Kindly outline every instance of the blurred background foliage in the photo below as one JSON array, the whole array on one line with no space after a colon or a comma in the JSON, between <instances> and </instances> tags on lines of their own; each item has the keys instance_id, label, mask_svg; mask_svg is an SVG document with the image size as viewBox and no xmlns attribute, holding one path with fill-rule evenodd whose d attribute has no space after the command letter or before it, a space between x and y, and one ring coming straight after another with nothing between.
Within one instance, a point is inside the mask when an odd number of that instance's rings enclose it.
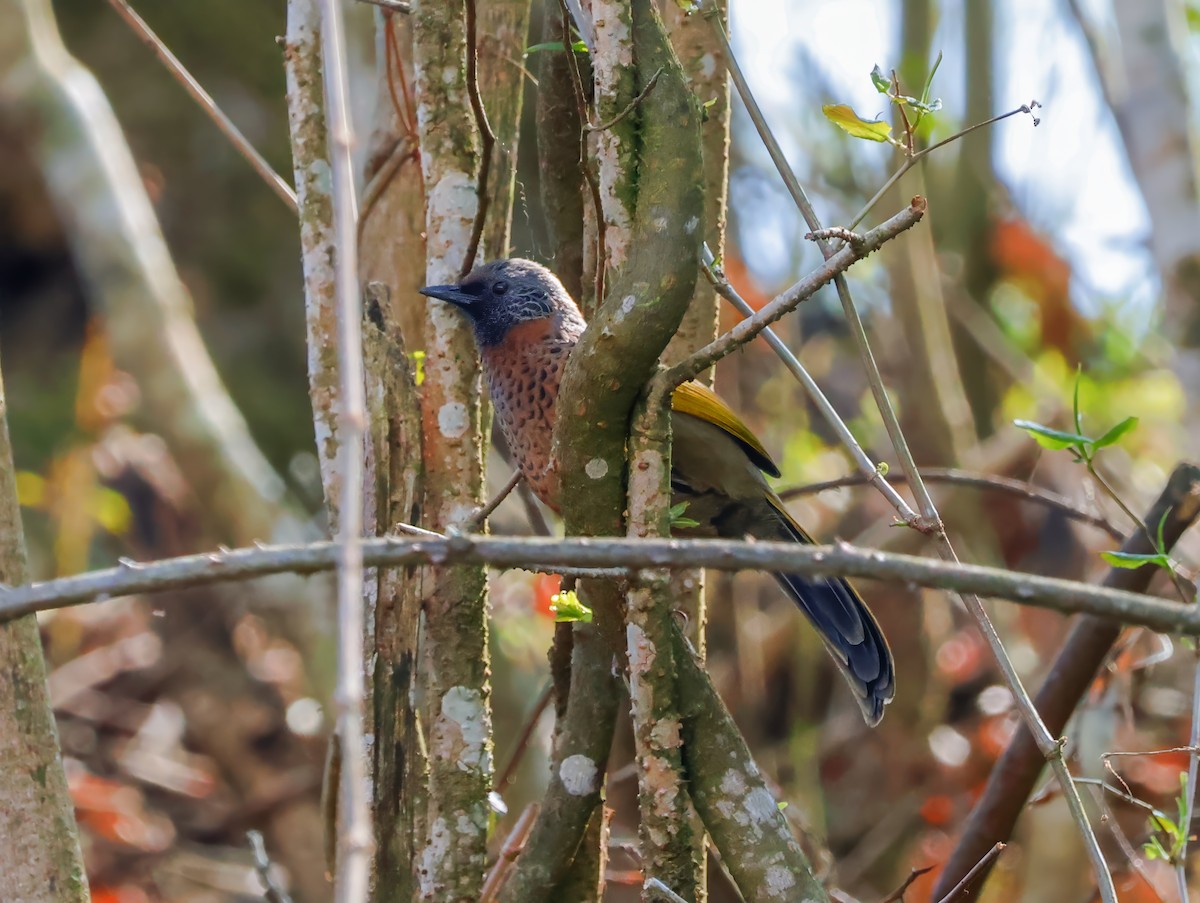
<instances>
[{"instance_id":1,"label":"blurred background foliage","mask_svg":"<svg viewBox=\"0 0 1200 903\"><path fill-rule=\"evenodd\" d=\"M1093 49L1131 38L1117 27L1142 0L1061 4L983 0L733 0L733 36L752 83L826 223L847 222L901 160L888 146L851 140L821 116L822 103L850 102L864 118L892 114L867 77L873 63L896 68L906 92L916 93L938 51L945 58L932 90L945 104L920 137L927 142L1038 97L1041 126L1020 115L932 155L880 203L873 221L918 192L930 198L928 224L854 269L852 281L919 464L957 466L1038 483L1106 516L1124 533L1131 525L1066 452L1044 451L1010 423L1020 417L1066 428L1077 371L1085 427L1097 431L1133 414L1138 428L1101 454L1101 469L1133 511L1144 510L1178 460L1196 454L1195 297L1153 248L1170 219L1155 207L1120 121L1120 101L1096 63ZM241 587L233 606L205 609L201 590L184 602L118 600L43 618L54 699L98 901L255 899L257 890L242 832L266 825L271 851L299 900L324 899L321 858L311 845L326 723L302 653L250 611L256 588ZM1015 722L1011 704L977 635L940 595L902 586L864 586L899 658L899 697L879 730L865 731L814 637L767 580L745 573L710 580L709 667L762 763L838 884L862 900L882 897L913 869L942 861ZM139 411L139 386L113 363L19 125L0 111L0 344L33 568L38 576L73 573L117 560L209 549L224 540L200 527L202 502ZM302 292L295 221L105 3L59 0L54 5L70 49L100 78L131 143L212 356L259 444L317 522L320 504L305 372ZM140 0L136 8L280 173L291 174L280 47L285 4L221 0L203 4ZM1100 753L1171 748L1187 743L1191 655L1159 637L1131 633L1070 732L1079 773L1101 777ZM943 515L967 560L1098 581L1112 538L1042 507L994 493L942 487ZM746 298L758 307L819 259L740 106L735 103L727 271ZM717 386L781 461L785 487L845 476L853 467L765 345L753 344L720 365ZM546 677L554 579L515 571L493 578L497 763L505 764ZM1087 899L1087 863L1052 793L1030 810L987 891L990 900ZM889 447L832 295L812 301L778 327L873 453L887 461ZM843 488L794 499L794 510L816 536L915 551L915 537L890 528L891 510L869 490ZM1002 604L995 616L1022 674L1035 686L1066 627L1051 613ZM614 751L609 799L616 812L611 898L625 899L635 864L620 848L637 830L628 729ZM1178 112L1185 135L1196 106L1195 9L1151 0L1175 26L1165 67L1184 90ZM544 258L530 115L522 138L513 253ZM1183 755L1125 758L1116 766L1134 795L1172 813ZM1169 867L1112 849L1125 900L1171 899ZM540 792L550 723L543 718L505 796L512 814ZM353 9L356 91L365 129L374 103L372 12ZM1144 811L1110 798L1114 818L1136 855L1151 834ZM527 530L519 505L506 501L491 524L498 533ZM918 879L907 899L927 899L933 874ZM1178 555L1190 575L1195 543ZM1194 171L1191 145L1173 148ZM712 900L731 899L715 877Z\"/></svg>"}]
</instances>

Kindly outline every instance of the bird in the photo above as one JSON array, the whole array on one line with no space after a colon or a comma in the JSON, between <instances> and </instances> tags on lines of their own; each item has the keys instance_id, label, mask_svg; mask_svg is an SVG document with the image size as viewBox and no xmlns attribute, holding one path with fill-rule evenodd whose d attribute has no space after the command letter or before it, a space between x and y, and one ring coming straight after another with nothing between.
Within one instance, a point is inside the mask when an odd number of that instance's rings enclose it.
<instances>
[{"instance_id":1,"label":"bird","mask_svg":"<svg viewBox=\"0 0 1200 903\"><path fill-rule=\"evenodd\" d=\"M551 456L558 389L568 358L588 326L577 305L551 270L534 261L509 257L479 265L457 283L425 286L419 293L453 306L470 321L498 423L522 476L537 497L550 508L560 513L559 478ZM761 442L716 393L695 381L683 383L673 392L671 482L673 507L686 502L687 535L728 538L813 543L765 479L782 475ZM877 725L896 691L893 655L878 622L856 590L846 579L775 573L776 581L812 623L851 689L867 724Z\"/></svg>"}]
</instances>

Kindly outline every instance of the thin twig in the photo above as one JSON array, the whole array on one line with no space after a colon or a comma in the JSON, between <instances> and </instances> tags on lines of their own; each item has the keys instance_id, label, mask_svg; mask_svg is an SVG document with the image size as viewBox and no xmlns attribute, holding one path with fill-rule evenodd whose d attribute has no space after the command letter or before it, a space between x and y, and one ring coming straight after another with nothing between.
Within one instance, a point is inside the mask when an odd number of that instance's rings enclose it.
<instances>
[{"instance_id":1,"label":"thin twig","mask_svg":"<svg viewBox=\"0 0 1200 903\"><path fill-rule=\"evenodd\" d=\"M707 369L723 357L752 340L767 326L782 318L832 280L837 279L852 265L878 249L888 241L920 222L928 208L923 197L913 197L910 204L879 226L864 234L860 243L850 244L828 256L824 262L755 313L666 372L663 378L675 386L687 381Z\"/></svg>"},{"instance_id":2,"label":"thin twig","mask_svg":"<svg viewBox=\"0 0 1200 903\"><path fill-rule=\"evenodd\" d=\"M389 11L404 14L410 14L412 11L411 3L406 0L357 0L360 2L376 6Z\"/></svg>"},{"instance_id":3,"label":"thin twig","mask_svg":"<svg viewBox=\"0 0 1200 903\"><path fill-rule=\"evenodd\" d=\"M1186 809L1180 828L1182 832L1175 870L1181 902L1189 899L1186 869L1186 859L1197 794L1196 788L1200 766L1200 651L1196 651L1193 680L1193 694L1189 742L1188 777L1186 790Z\"/></svg>"},{"instance_id":4,"label":"thin twig","mask_svg":"<svg viewBox=\"0 0 1200 903\"><path fill-rule=\"evenodd\" d=\"M160 61L272 190L295 213L299 212L295 192L283 177L279 175L219 107L213 99L129 4L126 0L108 0L110 4L144 44L149 47Z\"/></svg>"},{"instance_id":5,"label":"thin twig","mask_svg":"<svg viewBox=\"0 0 1200 903\"><path fill-rule=\"evenodd\" d=\"M491 903L507 877L522 849L535 823L539 810L538 804L530 802L525 808L504 841L496 861L484 882L480 896L480 903Z\"/></svg>"},{"instance_id":6,"label":"thin twig","mask_svg":"<svg viewBox=\"0 0 1200 903\"><path fill-rule=\"evenodd\" d=\"M587 106L587 97L575 52L569 52L568 65L580 123L580 151L579 164L593 204L596 227L596 266L594 287L595 302L598 306L604 299L605 267L607 256L606 224L598 179L589 165L588 142L588 131L583 126L591 121ZM572 13L568 6L568 0L559 0L561 11L564 43L569 44ZM594 43L594 37L588 45L590 50Z\"/></svg>"},{"instance_id":7,"label":"thin twig","mask_svg":"<svg viewBox=\"0 0 1200 903\"><path fill-rule=\"evenodd\" d=\"M646 97L655 86L664 69L659 67L640 92L630 102L627 106L605 122L596 124L586 121L582 129L588 132L606 131L620 122L630 114Z\"/></svg>"},{"instance_id":8,"label":"thin twig","mask_svg":"<svg viewBox=\"0 0 1200 903\"><path fill-rule=\"evenodd\" d=\"M478 46L476 0L465 0L466 22L466 85L470 103L480 137L480 157L476 188L477 206L471 232L460 273L460 279L465 278L474 267L480 244L490 201L488 190L491 164L496 137L488 118L478 84Z\"/></svg>"},{"instance_id":9,"label":"thin twig","mask_svg":"<svg viewBox=\"0 0 1200 903\"><path fill-rule=\"evenodd\" d=\"M360 903L367 898L373 840L372 817L368 798L363 723L365 688L363 653L364 626L362 525L363 521L363 442L366 417L365 382L361 329L362 313L358 277L357 208L354 177L353 136L345 56L343 9L338 0L322 0L323 62L329 125L334 235L338 252L336 262L338 360L340 377L339 468L343 476L337 521L337 568L338 674L336 698L339 737L343 754L339 799L339 846L334 878L335 898L339 903Z\"/></svg>"},{"instance_id":10,"label":"thin twig","mask_svg":"<svg viewBox=\"0 0 1200 903\"><path fill-rule=\"evenodd\" d=\"M936 866L927 866L927 867L910 869L910 873L899 887L880 901L880 903L903 903L905 893L912 884L922 876L933 870Z\"/></svg>"},{"instance_id":11,"label":"thin twig","mask_svg":"<svg viewBox=\"0 0 1200 903\"><path fill-rule=\"evenodd\" d=\"M516 470L505 484L492 499L479 509L468 519L464 525L466 532L472 532L480 528L497 508L517 487L521 482L523 478L520 470Z\"/></svg>"},{"instance_id":12,"label":"thin twig","mask_svg":"<svg viewBox=\"0 0 1200 903\"><path fill-rule=\"evenodd\" d=\"M849 428L815 381L788 347L768 326L762 332L762 336L804 388L813 402L851 455L866 480L878 489L897 511L900 519L906 523L913 523L919 518L909 505L883 478L880 467L864 451ZM730 284L723 271L716 267L712 253L706 243L702 248L702 270L719 294L749 319L755 312Z\"/></svg>"},{"instance_id":13,"label":"thin twig","mask_svg":"<svg viewBox=\"0 0 1200 903\"><path fill-rule=\"evenodd\" d=\"M502 794L511 782L522 759L538 723L553 697L553 681L547 681L533 707L525 719L524 725L507 762L499 773L494 785L495 792Z\"/></svg>"},{"instance_id":14,"label":"thin twig","mask_svg":"<svg viewBox=\"0 0 1200 903\"><path fill-rule=\"evenodd\" d=\"M263 899L268 903L292 903L291 899L275 879L262 835L259 831L251 830L245 833L253 854L256 871L263 885Z\"/></svg>"},{"instance_id":15,"label":"thin twig","mask_svg":"<svg viewBox=\"0 0 1200 903\"><path fill-rule=\"evenodd\" d=\"M922 467L920 473L926 482L966 486L1005 493L1058 511L1073 519L1104 531L1117 540L1123 539L1123 535L1116 526L1102 516L1084 510L1064 496L1034 484L1006 477L973 473L954 468ZM850 486L863 485L873 481L869 475L859 474L786 489L779 492L780 498L786 500ZM899 473L891 473L881 477L889 483L906 483L907 475Z\"/></svg>"},{"instance_id":16,"label":"thin twig","mask_svg":"<svg viewBox=\"0 0 1200 903\"><path fill-rule=\"evenodd\" d=\"M792 543L670 539L493 537L463 534L437 539L384 537L362 540L363 564L373 567L482 563L497 567L562 572L566 567L591 576L610 576L612 567L625 570L707 568L730 571L747 569L815 576L861 577L984 595L1069 613L1083 612L1164 632L1200 636L1200 608L1145 595L1074 581L855 547L848 544L806 546ZM297 545L260 546L164 559L147 563L123 562L118 567L0 590L0 622L41 610L50 610L126 595L248 579L279 573L310 574L332 570L339 559L339 544L332 541Z\"/></svg>"},{"instance_id":17,"label":"thin twig","mask_svg":"<svg viewBox=\"0 0 1200 903\"><path fill-rule=\"evenodd\" d=\"M1032 115L1032 111L1042 106L1038 101L1033 100L1028 104L1024 104L1014 109L970 126L934 144L906 157L901 165L851 221L846 228L853 230L861 223L873 208L899 180L919 161L932 152L960 139L970 133L1021 113ZM1034 126L1040 125L1040 119L1034 116Z\"/></svg>"},{"instance_id":18,"label":"thin twig","mask_svg":"<svg viewBox=\"0 0 1200 903\"><path fill-rule=\"evenodd\" d=\"M953 903L957 900L966 892L974 878L978 873L990 867L993 861L1006 847L1005 843L997 842L988 852L949 893L942 897L939 903Z\"/></svg>"}]
</instances>

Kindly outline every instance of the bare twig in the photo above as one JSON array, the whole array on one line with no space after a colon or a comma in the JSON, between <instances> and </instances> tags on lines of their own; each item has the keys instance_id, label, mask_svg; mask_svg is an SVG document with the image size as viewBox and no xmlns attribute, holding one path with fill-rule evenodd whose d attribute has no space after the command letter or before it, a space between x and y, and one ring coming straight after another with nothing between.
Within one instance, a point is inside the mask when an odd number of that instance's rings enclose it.
<instances>
[{"instance_id":1,"label":"bare twig","mask_svg":"<svg viewBox=\"0 0 1200 903\"><path fill-rule=\"evenodd\" d=\"M526 718L521 732L516 741L512 752L506 764L500 771L494 785L495 791L502 794L513 779L539 721L553 697L553 683L548 681Z\"/></svg>"},{"instance_id":2,"label":"bare twig","mask_svg":"<svg viewBox=\"0 0 1200 903\"><path fill-rule=\"evenodd\" d=\"M664 378L675 386L682 383L707 369L720 359L753 339L766 327L780 319L829 282L840 277L851 265L879 248L885 243L918 223L924 215L927 206L924 198L915 197L909 205L878 227L863 235L860 243L849 244L831 255L822 264L751 316L668 371Z\"/></svg>"},{"instance_id":3,"label":"bare twig","mask_svg":"<svg viewBox=\"0 0 1200 903\"><path fill-rule=\"evenodd\" d=\"M525 808L504 841L497 858L482 887L479 903L491 903L510 872L513 864L523 848L536 819L539 809L537 803L529 803Z\"/></svg>"},{"instance_id":4,"label":"bare twig","mask_svg":"<svg viewBox=\"0 0 1200 903\"><path fill-rule=\"evenodd\" d=\"M596 123L586 122L583 126L584 131L595 132L608 130L628 116L645 98L654 87L664 70L660 67L636 96L631 100L627 106L612 117L602 123Z\"/></svg>"},{"instance_id":5,"label":"bare twig","mask_svg":"<svg viewBox=\"0 0 1200 903\"><path fill-rule=\"evenodd\" d=\"M464 525L466 531L471 532L480 528L503 501L516 489L523 479L521 472L517 469L505 484L496 494L493 498L475 512Z\"/></svg>"},{"instance_id":6,"label":"bare twig","mask_svg":"<svg viewBox=\"0 0 1200 903\"><path fill-rule=\"evenodd\" d=\"M997 842L962 880L944 896L940 898L939 903L953 903L966 893L976 875L985 870L990 868L993 862L1005 848L1006 844L1002 842Z\"/></svg>"},{"instance_id":7,"label":"bare twig","mask_svg":"<svg viewBox=\"0 0 1200 903\"><path fill-rule=\"evenodd\" d=\"M403 14L410 14L412 11L411 3L404 0L357 0L360 2L376 6L388 11Z\"/></svg>"},{"instance_id":8,"label":"bare twig","mask_svg":"<svg viewBox=\"0 0 1200 903\"><path fill-rule=\"evenodd\" d=\"M1189 897L1186 867L1186 860L1197 795L1196 786L1200 769L1200 652L1196 652L1193 679L1193 693L1189 747L1185 813L1180 826L1181 834L1177 859L1175 863L1175 872L1181 901L1186 901Z\"/></svg>"},{"instance_id":9,"label":"bare twig","mask_svg":"<svg viewBox=\"0 0 1200 903\"><path fill-rule=\"evenodd\" d=\"M912 884L922 876L933 870L936 866L929 866L917 869L918 868L911 869L909 874L898 888L893 891L880 901L880 903L903 903L905 893Z\"/></svg>"},{"instance_id":10,"label":"bare twig","mask_svg":"<svg viewBox=\"0 0 1200 903\"><path fill-rule=\"evenodd\" d=\"M291 186L271 166L219 107L213 99L130 5L126 0L109 0L109 3L140 39L154 54L231 143L273 191L295 213L299 211L296 196Z\"/></svg>"},{"instance_id":11,"label":"bare twig","mask_svg":"<svg viewBox=\"0 0 1200 903\"><path fill-rule=\"evenodd\" d=\"M897 511L901 520L906 523L914 523L919 517L901 496L884 480L880 467L868 456L819 386L788 347L768 326L762 332L763 337L805 389L813 402L849 452L866 480L878 489ZM747 318L752 317L755 312L730 284L723 271L716 264L710 249L705 244L702 248L702 270L717 292Z\"/></svg>"},{"instance_id":12,"label":"bare twig","mask_svg":"<svg viewBox=\"0 0 1200 903\"><path fill-rule=\"evenodd\" d=\"M337 519L338 551L338 684L337 688L338 734L343 752L339 798L339 846L334 878L335 896L339 903L359 903L366 899L373 841L372 819L367 790L363 722L365 687L363 653L364 634L362 533L363 515L363 446L366 415L365 384L361 329L362 311L358 280L357 221L353 156L353 136L349 106L342 7L336 0L322 0L323 68L329 124L334 236L337 248L336 283L340 385L339 452L342 490Z\"/></svg>"},{"instance_id":13,"label":"bare twig","mask_svg":"<svg viewBox=\"0 0 1200 903\"><path fill-rule=\"evenodd\" d=\"M1200 609L1133 592L988 567L858 548L844 543L833 546L801 546L791 543L714 540L670 540L503 537L459 535L438 539L382 537L362 541L364 565L394 567L429 564L478 563L543 571L572 568L589 576L612 576L612 567L627 570L705 567L718 570L752 569L805 575L862 577L980 594L1067 613L1088 612L1104 618L1166 632L1200 635ZM310 574L334 569L338 558L338 543L321 542L304 545L261 546L165 559L143 564L127 561L114 568L0 590L0 620L125 595L254 578L282 572Z\"/></svg>"},{"instance_id":14,"label":"bare twig","mask_svg":"<svg viewBox=\"0 0 1200 903\"><path fill-rule=\"evenodd\" d=\"M926 482L966 486L988 491L1002 492L1058 511L1072 519L1104 531L1117 540L1125 536L1103 516L1086 511L1064 496L1034 484L1006 477L973 473L953 468L923 467L919 471ZM785 489L778 493L783 500L821 493L825 491L849 486L864 485L872 481L869 477L859 474ZM889 483L903 483L907 481L907 475L896 473L881 477Z\"/></svg>"},{"instance_id":15,"label":"bare twig","mask_svg":"<svg viewBox=\"0 0 1200 903\"><path fill-rule=\"evenodd\" d=\"M1031 102L968 127L928 147L906 156L904 161L900 166L851 221L847 228L853 230L862 222L874 207L899 180L918 162L932 152L960 139L970 133L1018 114L1023 113L1032 115L1033 110L1042 106L1037 100ZM1035 115L1033 121L1035 128L1041 121Z\"/></svg>"},{"instance_id":16,"label":"bare twig","mask_svg":"<svg viewBox=\"0 0 1200 903\"><path fill-rule=\"evenodd\" d=\"M496 136L487 117L478 83L478 61L476 0L465 0L466 22L466 84L470 103L480 137L479 167L476 186L477 206L471 232L460 273L460 279L465 278L474 266L488 211L490 198L488 188L492 157Z\"/></svg>"},{"instance_id":17,"label":"bare twig","mask_svg":"<svg viewBox=\"0 0 1200 903\"><path fill-rule=\"evenodd\" d=\"M268 903L292 903L291 899L284 889L278 884L272 871L272 865L267 853L264 840L262 834L255 830L247 831L246 836L252 850L256 871L263 886L263 899Z\"/></svg>"}]
</instances>

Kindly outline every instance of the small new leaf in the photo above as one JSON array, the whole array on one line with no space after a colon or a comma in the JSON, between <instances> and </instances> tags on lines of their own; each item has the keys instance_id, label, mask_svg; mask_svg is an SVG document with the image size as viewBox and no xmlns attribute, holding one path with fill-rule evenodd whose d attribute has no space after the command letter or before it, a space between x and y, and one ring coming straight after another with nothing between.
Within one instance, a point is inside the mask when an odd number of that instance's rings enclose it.
<instances>
[{"instance_id":1,"label":"small new leaf","mask_svg":"<svg viewBox=\"0 0 1200 903\"><path fill-rule=\"evenodd\" d=\"M670 524L672 528L691 528L699 526L699 522L693 519L683 516L688 506L688 502L684 501L672 506L669 510Z\"/></svg>"},{"instance_id":2,"label":"small new leaf","mask_svg":"<svg viewBox=\"0 0 1200 903\"><path fill-rule=\"evenodd\" d=\"M891 82L887 75L886 77L877 63L872 70L870 75L872 83L878 92L882 94L888 94L891 88Z\"/></svg>"},{"instance_id":3,"label":"small new leaf","mask_svg":"<svg viewBox=\"0 0 1200 903\"><path fill-rule=\"evenodd\" d=\"M843 104L827 104L822 107L823 114L832 122L853 137L882 143L890 140L891 132L891 125L884 121L876 120L865 120L858 116L850 106Z\"/></svg>"},{"instance_id":4,"label":"small new leaf","mask_svg":"<svg viewBox=\"0 0 1200 903\"><path fill-rule=\"evenodd\" d=\"M1101 448L1115 444L1118 441L1127 433L1134 429L1138 423L1138 418L1135 416L1129 416L1115 425L1094 442L1095 448Z\"/></svg>"},{"instance_id":5,"label":"small new leaf","mask_svg":"<svg viewBox=\"0 0 1200 903\"><path fill-rule=\"evenodd\" d=\"M690 14L699 10L700 8L700 4L694 0L675 0L677 6L686 14Z\"/></svg>"},{"instance_id":6,"label":"small new leaf","mask_svg":"<svg viewBox=\"0 0 1200 903\"><path fill-rule=\"evenodd\" d=\"M556 622L576 622L591 623L593 618L593 611L580 601L575 591L566 591L554 594L551 598L550 610L554 613Z\"/></svg>"},{"instance_id":7,"label":"small new leaf","mask_svg":"<svg viewBox=\"0 0 1200 903\"><path fill-rule=\"evenodd\" d=\"M1057 450L1080 446L1089 445L1092 440L1078 433L1072 433L1054 429L1028 420L1017 419L1013 421L1014 426L1027 432L1043 447Z\"/></svg>"},{"instance_id":8,"label":"small new leaf","mask_svg":"<svg viewBox=\"0 0 1200 903\"><path fill-rule=\"evenodd\" d=\"M1165 561L1165 556L1155 553L1143 554L1118 552L1101 552L1101 558L1112 567L1123 569L1136 569L1148 564L1154 564L1169 570L1170 568L1169 561Z\"/></svg>"},{"instance_id":9,"label":"small new leaf","mask_svg":"<svg viewBox=\"0 0 1200 903\"><path fill-rule=\"evenodd\" d=\"M427 353L422 350L415 350L409 354L414 364L414 380L417 387L423 384L425 377L424 365Z\"/></svg>"}]
</instances>

